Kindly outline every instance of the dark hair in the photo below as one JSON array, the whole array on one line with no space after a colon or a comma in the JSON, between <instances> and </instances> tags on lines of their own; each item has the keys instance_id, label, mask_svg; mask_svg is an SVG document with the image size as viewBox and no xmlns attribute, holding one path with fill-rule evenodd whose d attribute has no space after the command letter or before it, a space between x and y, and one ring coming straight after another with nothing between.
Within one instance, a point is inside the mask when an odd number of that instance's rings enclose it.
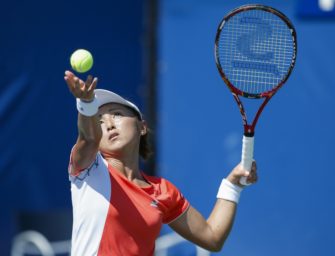
<instances>
[{"instance_id":1,"label":"dark hair","mask_svg":"<svg viewBox=\"0 0 335 256\"><path fill-rule=\"evenodd\" d=\"M149 132L150 134L149 128L146 134L141 136L140 141L139 149L139 153L143 160L148 160L153 153L149 140Z\"/></svg>"},{"instance_id":2,"label":"dark hair","mask_svg":"<svg viewBox=\"0 0 335 256\"><path fill-rule=\"evenodd\" d=\"M150 142L149 135L151 132L149 128L148 128L146 134L141 136L140 138L139 153L142 159L144 160L148 160L153 153ZM128 106L123 105L126 107L134 113L139 121L141 121L143 120L139 112L138 112L134 109Z\"/></svg>"}]
</instances>

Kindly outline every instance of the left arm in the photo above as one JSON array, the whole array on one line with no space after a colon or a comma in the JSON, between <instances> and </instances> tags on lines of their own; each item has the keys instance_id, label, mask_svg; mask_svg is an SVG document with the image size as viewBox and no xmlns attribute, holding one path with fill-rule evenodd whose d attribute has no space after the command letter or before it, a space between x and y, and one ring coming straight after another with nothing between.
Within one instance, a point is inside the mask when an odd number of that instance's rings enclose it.
<instances>
[{"instance_id":1,"label":"left arm","mask_svg":"<svg viewBox=\"0 0 335 256\"><path fill-rule=\"evenodd\" d=\"M170 227L186 239L201 247L206 249L210 251L220 251L225 241L228 236L232 226L236 210L236 204L232 202L222 199L218 199L212 212L209 217L207 221L204 218L196 209L191 206L189 208L182 216L170 224Z\"/></svg>"},{"instance_id":2,"label":"left arm","mask_svg":"<svg viewBox=\"0 0 335 256\"><path fill-rule=\"evenodd\" d=\"M231 230L236 212L237 203L219 198L216 203L207 221L196 209L191 206L189 208L185 213L170 224L170 227L186 239L210 251L220 251ZM243 169L241 165L236 166L226 179L235 184L239 184L239 179L243 176L247 176L248 182L253 183L257 181L256 166L254 162L250 174Z\"/></svg>"}]
</instances>

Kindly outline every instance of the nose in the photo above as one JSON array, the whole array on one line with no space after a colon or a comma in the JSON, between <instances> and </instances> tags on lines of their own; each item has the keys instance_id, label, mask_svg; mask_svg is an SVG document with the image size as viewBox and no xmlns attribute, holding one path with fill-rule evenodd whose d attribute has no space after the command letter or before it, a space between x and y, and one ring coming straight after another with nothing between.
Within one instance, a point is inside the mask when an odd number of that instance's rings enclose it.
<instances>
[{"instance_id":1,"label":"nose","mask_svg":"<svg viewBox=\"0 0 335 256\"><path fill-rule=\"evenodd\" d=\"M106 126L107 131L109 131L115 129L115 124L113 119L112 118L108 118L108 119L104 121L104 122Z\"/></svg>"}]
</instances>

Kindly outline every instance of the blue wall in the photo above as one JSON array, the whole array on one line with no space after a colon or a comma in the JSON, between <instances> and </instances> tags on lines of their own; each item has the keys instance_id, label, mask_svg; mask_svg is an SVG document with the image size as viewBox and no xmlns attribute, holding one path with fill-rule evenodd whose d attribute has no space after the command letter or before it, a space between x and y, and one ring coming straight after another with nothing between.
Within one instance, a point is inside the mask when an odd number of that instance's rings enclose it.
<instances>
[{"instance_id":1,"label":"blue wall","mask_svg":"<svg viewBox=\"0 0 335 256\"><path fill-rule=\"evenodd\" d=\"M63 78L64 71L69 68L69 57L76 48L86 48L92 52L95 62L92 74L100 78L98 87L114 90L143 107L142 97L145 92L143 69L143 41L144 37L143 18L145 1L101 1L95 2L83 0L79 1L23 1L13 0L2 4L0 20L1 39L0 44L0 131L0 196L0 255L9 255L10 240L17 230L16 214L21 211L46 211L62 209L71 209L70 194L70 186L67 175L68 155L77 137L75 100L68 90Z\"/></svg>"},{"instance_id":2,"label":"blue wall","mask_svg":"<svg viewBox=\"0 0 335 256\"><path fill-rule=\"evenodd\" d=\"M71 208L70 194L66 171L69 152L76 138L76 112L74 101L63 80L64 69L69 68L69 56L76 48L86 48L92 51L96 61L92 73L100 78L99 87L115 90L145 108L146 87L143 73L145 60L143 48L143 7L146 1L83 1L31 2L14 0L3 4L0 19L1 35L0 46L0 146L0 255L8 255L12 236L16 233L16 213L22 210L39 211ZM335 106L333 74L335 70L335 20L312 17L301 11L302 1L273 1L258 1L273 6L289 15L298 31L298 59L296 67L288 82L265 109L256 129L255 157L259 163L260 183L243 191L234 228L223 250L224 255L237 256L247 255L296 256L333 255L335 220L334 187L335 169L332 165L335 123L333 119ZM157 159L159 173L177 184L192 204L207 217L212 208L220 181L239 160L242 134L241 121L236 105L220 77L215 66L213 51L216 28L224 13L248 1L234 0L160 0L158 79L158 124L155 132L158 136ZM176 250L174 255L194 255L194 248L186 245Z\"/></svg>"},{"instance_id":3,"label":"blue wall","mask_svg":"<svg viewBox=\"0 0 335 256\"><path fill-rule=\"evenodd\" d=\"M242 195L234 228L222 252L215 255L237 256L245 255L298 256L332 255L334 251L335 207L334 199L335 191L335 168L331 162L334 157L335 103L334 99L335 91L333 77L335 69L335 20L312 17L299 18L298 7L303 8L303 1L257 1L277 8L288 15L296 26L298 37L298 60L294 71L287 83L271 101L264 111L258 123L255 138L255 157L258 163L260 179L257 185L246 188ZM242 132L242 123L238 109L231 95L218 74L214 59L214 41L217 25L225 14L233 8L250 1L228 0L224 1L184 0L163 0L160 7L159 44L159 100L158 117L159 146L158 169L160 174L170 179L178 185L191 203L207 217L212 209L221 179L226 176L234 165L240 161ZM190 248L188 252L179 255L193 255Z\"/></svg>"}]
</instances>

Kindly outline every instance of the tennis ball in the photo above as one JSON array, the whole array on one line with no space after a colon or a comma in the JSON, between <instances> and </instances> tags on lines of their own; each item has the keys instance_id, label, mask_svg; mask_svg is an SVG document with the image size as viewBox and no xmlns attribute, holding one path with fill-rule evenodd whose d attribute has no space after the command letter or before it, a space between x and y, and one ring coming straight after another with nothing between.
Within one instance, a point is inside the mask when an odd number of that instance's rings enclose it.
<instances>
[{"instance_id":1,"label":"tennis ball","mask_svg":"<svg viewBox=\"0 0 335 256\"><path fill-rule=\"evenodd\" d=\"M79 49L72 53L72 54L70 58L70 62L73 69L78 72L81 73L87 72L88 71L92 68L93 64L93 58L90 52L84 49Z\"/></svg>"}]
</instances>

